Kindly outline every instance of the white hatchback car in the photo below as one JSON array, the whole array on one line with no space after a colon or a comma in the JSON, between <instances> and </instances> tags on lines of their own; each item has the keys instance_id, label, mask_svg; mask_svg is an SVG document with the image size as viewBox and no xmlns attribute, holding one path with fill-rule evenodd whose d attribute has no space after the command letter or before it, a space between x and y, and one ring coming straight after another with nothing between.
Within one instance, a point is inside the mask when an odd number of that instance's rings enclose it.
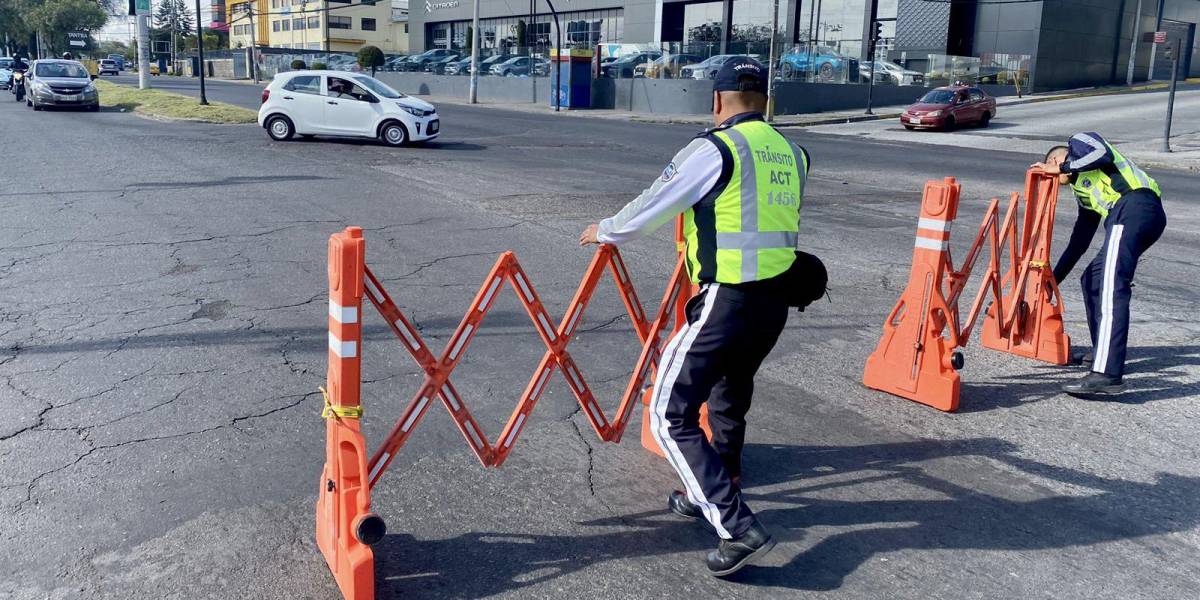
<instances>
[{"instance_id":1,"label":"white hatchback car","mask_svg":"<svg viewBox=\"0 0 1200 600\"><path fill-rule=\"evenodd\" d=\"M380 81L365 74L329 71L301 70L281 73L263 90L258 122L274 140L285 141L298 134L304 137L323 135L343 137L377 138L387 145L394 146L433 139L441 132L439 118L434 106L424 101L401 94Z\"/></svg>"}]
</instances>

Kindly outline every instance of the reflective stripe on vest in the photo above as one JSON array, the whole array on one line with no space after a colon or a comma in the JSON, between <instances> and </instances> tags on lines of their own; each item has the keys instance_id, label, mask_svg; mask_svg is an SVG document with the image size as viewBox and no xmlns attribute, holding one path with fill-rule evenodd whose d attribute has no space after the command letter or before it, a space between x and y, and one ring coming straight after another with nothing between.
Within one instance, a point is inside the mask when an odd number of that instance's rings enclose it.
<instances>
[{"instance_id":1,"label":"reflective stripe on vest","mask_svg":"<svg viewBox=\"0 0 1200 600\"><path fill-rule=\"evenodd\" d=\"M1110 176L1098 169L1079 173L1072 188L1081 205L1105 217L1121 198L1122 194L1113 188ZM1118 173L1130 190L1149 189L1161 198L1161 191L1157 183L1135 164L1128 160L1110 144L1104 142L1114 158L1114 164Z\"/></svg>"},{"instance_id":2,"label":"reflective stripe on vest","mask_svg":"<svg viewBox=\"0 0 1200 600\"><path fill-rule=\"evenodd\" d=\"M715 281L721 283L742 283L771 278L784 272L793 263L798 237L798 217L807 168L804 155L772 127L761 121L747 121L712 134L713 143L724 144L733 160L733 169L729 182L710 204L694 207L685 213L688 269L693 281ZM696 215L697 209L704 213L698 224Z\"/></svg>"}]
</instances>

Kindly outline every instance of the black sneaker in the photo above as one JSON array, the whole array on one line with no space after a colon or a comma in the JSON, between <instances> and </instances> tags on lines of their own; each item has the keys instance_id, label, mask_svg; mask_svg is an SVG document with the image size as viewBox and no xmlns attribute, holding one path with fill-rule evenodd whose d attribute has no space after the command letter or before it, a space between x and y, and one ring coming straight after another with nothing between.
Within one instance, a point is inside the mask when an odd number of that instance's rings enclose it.
<instances>
[{"instance_id":1,"label":"black sneaker","mask_svg":"<svg viewBox=\"0 0 1200 600\"><path fill-rule=\"evenodd\" d=\"M1077 351L1072 351L1069 364L1072 365L1090 365L1094 360L1094 353L1090 350L1081 350Z\"/></svg>"},{"instance_id":2,"label":"black sneaker","mask_svg":"<svg viewBox=\"0 0 1200 600\"><path fill-rule=\"evenodd\" d=\"M1062 386L1062 390L1069 395L1082 397L1116 394L1124 391L1124 385L1121 377L1112 377L1094 371L1089 373L1079 380Z\"/></svg>"},{"instance_id":3,"label":"black sneaker","mask_svg":"<svg viewBox=\"0 0 1200 600\"><path fill-rule=\"evenodd\" d=\"M672 513L685 518L695 520L700 520L704 519L701 509L688 499L686 493L677 490L672 492L668 499L668 507Z\"/></svg>"},{"instance_id":4,"label":"black sneaker","mask_svg":"<svg viewBox=\"0 0 1200 600\"><path fill-rule=\"evenodd\" d=\"M710 574L717 577L725 577L733 574L745 566L752 563L766 554L777 545L775 541L760 523L755 522L746 532L737 538L729 540L722 539L719 543L718 548L707 555L706 562Z\"/></svg>"}]
</instances>

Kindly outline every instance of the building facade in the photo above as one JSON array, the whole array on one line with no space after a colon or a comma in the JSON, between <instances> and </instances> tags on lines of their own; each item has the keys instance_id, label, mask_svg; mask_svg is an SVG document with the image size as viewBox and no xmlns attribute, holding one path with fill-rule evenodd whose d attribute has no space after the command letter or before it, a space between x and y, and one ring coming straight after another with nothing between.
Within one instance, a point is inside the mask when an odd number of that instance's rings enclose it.
<instances>
[{"instance_id":1,"label":"building facade","mask_svg":"<svg viewBox=\"0 0 1200 600\"><path fill-rule=\"evenodd\" d=\"M1036 89L1056 89L1124 82L1131 71L1136 82L1150 77L1151 44L1143 42L1140 34L1155 30L1156 0L1061 0L1038 2L983 0L779 0L778 28L783 49L809 47L863 59L867 58L873 20L882 24L880 55L915 69L935 73L961 63L969 56L980 74L998 70L1018 70L1026 73ZM532 47L546 51L560 35L564 46L592 46L610 44L642 44L677 51L700 47L764 54L770 38L774 0L559 0L557 29L545 0L480 0L480 47L498 50ZM409 52L434 48L463 49L468 40L473 0L419 0L409 13ZM1200 52L1194 31L1200 19L1200 0L1164 0L1162 28L1183 39L1186 73L1200 75ZM1156 78L1169 74L1169 65L1156 50Z\"/></svg>"},{"instance_id":2,"label":"building facade","mask_svg":"<svg viewBox=\"0 0 1200 600\"><path fill-rule=\"evenodd\" d=\"M407 10L402 11L404 19L398 21L392 3L387 1L321 0L246 0L230 3L230 48L250 47L252 44L277 48L345 52L355 52L365 45L373 45L390 54L407 52L409 46ZM252 4L253 16L246 12Z\"/></svg>"}]
</instances>

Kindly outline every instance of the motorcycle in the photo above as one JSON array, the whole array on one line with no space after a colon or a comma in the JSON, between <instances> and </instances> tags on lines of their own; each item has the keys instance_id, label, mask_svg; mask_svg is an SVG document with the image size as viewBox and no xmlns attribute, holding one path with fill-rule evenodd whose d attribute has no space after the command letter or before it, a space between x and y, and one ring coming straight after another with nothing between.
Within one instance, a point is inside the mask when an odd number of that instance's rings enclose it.
<instances>
[{"instance_id":1,"label":"motorcycle","mask_svg":"<svg viewBox=\"0 0 1200 600\"><path fill-rule=\"evenodd\" d=\"M24 79L25 75L24 71L14 71L12 75L12 90L15 97L15 100L19 102L24 100L25 90Z\"/></svg>"}]
</instances>

